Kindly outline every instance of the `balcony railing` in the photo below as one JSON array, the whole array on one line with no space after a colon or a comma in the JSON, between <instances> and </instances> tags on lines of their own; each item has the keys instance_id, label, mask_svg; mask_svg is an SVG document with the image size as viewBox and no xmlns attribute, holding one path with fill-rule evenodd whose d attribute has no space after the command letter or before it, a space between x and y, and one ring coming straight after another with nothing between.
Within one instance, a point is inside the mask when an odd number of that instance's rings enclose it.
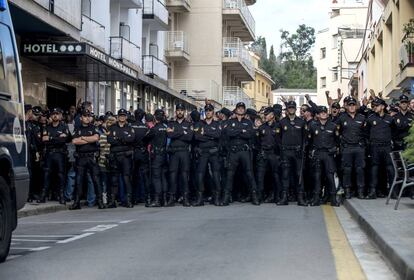
<instances>
[{"instance_id":1,"label":"balcony railing","mask_svg":"<svg viewBox=\"0 0 414 280\"><path fill-rule=\"evenodd\" d=\"M222 105L223 100L218 83L212 80L202 79L175 79L173 80L169 80L169 87L180 93L193 98L197 100L203 100L207 99L212 100Z\"/></svg>"},{"instance_id":2,"label":"balcony railing","mask_svg":"<svg viewBox=\"0 0 414 280\"><path fill-rule=\"evenodd\" d=\"M245 2L245 0L223 0L223 9L226 10L234 10L238 9L244 20L249 30L254 34L255 32L255 21L250 11Z\"/></svg>"},{"instance_id":3,"label":"balcony railing","mask_svg":"<svg viewBox=\"0 0 414 280\"><path fill-rule=\"evenodd\" d=\"M162 80L167 81L168 79L168 65L163 61L154 56L150 55L146 55L142 57L143 63L143 70L145 75L154 76L156 76Z\"/></svg>"},{"instance_id":4,"label":"balcony railing","mask_svg":"<svg viewBox=\"0 0 414 280\"><path fill-rule=\"evenodd\" d=\"M223 38L223 58L236 59L245 67L251 77L254 77L254 66L252 60L252 58L249 52L245 47L239 38L229 37L225 37L227 38Z\"/></svg>"},{"instance_id":5,"label":"balcony railing","mask_svg":"<svg viewBox=\"0 0 414 280\"><path fill-rule=\"evenodd\" d=\"M127 60L140 68L142 68L141 61L141 48L128 40L122 37L118 36L115 37L110 37L110 52L111 56L117 59Z\"/></svg>"},{"instance_id":6,"label":"balcony railing","mask_svg":"<svg viewBox=\"0 0 414 280\"><path fill-rule=\"evenodd\" d=\"M37 3L49 11L62 19L73 26L80 30L82 26L81 11L81 0L69 0L71 1L63 0L33 0Z\"/></svg>"},{"instance_id":7,"label":"balcony railing","mask_svg":"<svg viewBox=\"0 0 414 280\"><path fill-rule=\"evenodd\" d=\"M82 15L82 24L81 37L83 38L92 44L99 47L103 49L105 49L105 26L104 26L96 21L85 15Z\"/></svg>"},{"instance_id":8,"label":"balcony railing","mask_svg":"<svg viewBox=\"0 0 414 280\"><path fill-rule=\"evenodd\" d=\"M159 0L143 0L143 12L144 18L147 16L154 17L158 17L161 21L167 25L168 25L168 11L166 8L165 4Z\"/></svg>"},{"instance_id":9,"label":"balcony railing","mask_svg":"<svg viewBox=\"0 0 414 280\"><path fill-rule=\"evenodd\" d=\"M165 36L166 42L166 51L169 52L182 52L187 54L188 56L189 52L188 43L186 34L182 31L168 31Z\"/></svg>"},{"instance_id":10,"label":"balcony railing","mask_svg":"<svg viewBox=\"0 0 414 280\"><path fill-rule=\"evenodd\" d=\"M401 47L400 48L400 66L402 70L408 66L413 66L414 64L414 40L408 39L406 42L402 43Z\"/></svg>"},{"instance_id":11,"label":"balcony railing","mask_svg":"<svg viewBox=\"0 0 414 280\"><path fill-rule=\"evenodd\" d=\"M244 102L247 108L252 107L252 100L243 90L243 89L237 86L226 86L224 87L223 88L223 106L233 109L239 101L240 102Z\"/></svg>"},{"instance_id":12,"label":"balcony railing","mask_svg":"<svg viewBox=\"0 0 414 280\"><path fill-rule=\"evenodd\" d=\"M167 8L174 12L189 12L191 7L191 0L166 0L166 4Z\"/></svg>"}]
</instances>

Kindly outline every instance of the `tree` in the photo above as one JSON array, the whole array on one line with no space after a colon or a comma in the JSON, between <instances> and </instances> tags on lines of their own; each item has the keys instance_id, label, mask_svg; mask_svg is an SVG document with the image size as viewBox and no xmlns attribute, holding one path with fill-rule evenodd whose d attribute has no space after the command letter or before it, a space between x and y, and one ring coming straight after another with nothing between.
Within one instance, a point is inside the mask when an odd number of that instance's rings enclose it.
<instances>
[{"instance_id":1,"label":"tree","mask_svg":"<svg viewBox=\"0 0 414 280\"><path fill-rule=\"evenodd\" d=\"M264 37L260 36L259 36L255 42L253 42L250 48L250 49L263 59L267 59L267 49L266 40Z\"/></svg>"},{"instance_id":2,"label":"tree","mask_svg":"<svg viewBox=\"0 0 414 280\"><path fill-rule=\"evenodd\" d=\"M403 153L403 157L410 163L413 163L414 161L414 126L412 126L409 131L409 134L404 140L406 144L406 148Z\"/></svg>"},{"instance_id":3,"label":"tree","mask_svg":"<svg viewBox=\"0 0 414 280\"><path fill-rule=\"evenodd\" d=\"M307 27L305 24L300 25L295 34L290 34L290 32L283 30L279 31L281 32L282 46L288 48L288 52L282 53L284 59L290 60L301 61L306 61L310 56L310 52L315 42L315 29L311 27Z\"/></svg>"}]
</instances>

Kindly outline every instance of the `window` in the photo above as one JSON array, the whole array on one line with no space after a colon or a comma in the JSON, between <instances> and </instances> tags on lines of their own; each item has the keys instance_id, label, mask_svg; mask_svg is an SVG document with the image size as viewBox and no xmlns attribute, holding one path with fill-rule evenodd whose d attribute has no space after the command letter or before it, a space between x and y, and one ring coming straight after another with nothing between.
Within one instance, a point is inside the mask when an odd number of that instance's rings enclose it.
<instances>
[{"instance_id":1,"label":"window","mask_svg":"<svg viewBox=\"0 0 414 280\"><path fill-rule=\"evenodd\" d=\"M333 35L332 39L333 43L333 47L331 48L335 49L338 48L339 35L337 34L335 35Z\"/></svg>"},{"instance_id":2,"label":"window","mask_svg":"<svg viewBox=\"0 0 414 280\"><path fill-rule=\"evenodd\" d=\"M262 96L264 96L265 92L265 86L263 82L262 83Z\"/></svg>"},{"instance_id":3,"label":"window","mask_svg":"<svg viewBox=\"0 0 414 280\"><path fill-rule=\"evenodd\" d=\"M338 80L338 67L335 67L332 74L332 81L334 82Z\"/></svg>"},{"instance_id":4,"label":"window","mask_svg":"<svg viewBox=\"0 0 414 280\"><path fill-rule=\"evenodd\" d=\"M260 81L257 81L258 93L260 93Z\"/></svg>"},{"instance_id":5,"label":"window","mask_svg":"<svg viewBox=\"0 0 414 280\"><path fill-rule=\"evenodd\" d=\"M320 51L320 59L325 59L326 57L326 48L324 47L325 48L321 48Z\"/></svg>"},{"instance_id":6,"label":"window","mask_svg":"<svg viewBox=\"0 0 414 280\"><path fill-rule=\"evenodd\" d=\"M9 27L3 24L0 24L0 36L1 40L0 49L0 92L10 97L12 101L19 102L20 100L19 94L20 88L19 90L18 76L19 74L17 64L17 58L14 47L14 41L10 31Z\"/></svg>"},{"instance_id":7,"label":"window","mask_svg":"<svg viewBox=\"0 0 414 280\"><path fill-rule=\"evenodd\" d=\"M326 77L321 77L320 80L320 88L326 88Z\"/></svg>"}]
</instances>

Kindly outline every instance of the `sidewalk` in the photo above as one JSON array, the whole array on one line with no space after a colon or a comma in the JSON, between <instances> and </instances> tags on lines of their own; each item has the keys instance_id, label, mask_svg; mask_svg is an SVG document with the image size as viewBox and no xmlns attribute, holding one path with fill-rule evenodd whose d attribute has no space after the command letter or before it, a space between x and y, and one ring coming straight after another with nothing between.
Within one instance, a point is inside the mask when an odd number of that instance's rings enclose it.
<instances>
[{"instance_id":1,"label":"sidewalk","mask_svg":"<svg viewBox=\"0 0 414 280\"><path fill-rule=\"evenodd\" d=\"M385 257L402 279L407 280L414 279L414 201L408 198L402 198L398 211L393 209L396 200L391 200L389 205L385 205L385 199L369 200L363 200L353 199L345 202L345 206L351 214L368 236L377 246Z\"/></svg>"},{"instance_id":2,"label":"sidewalk","mask_svg":"<svg viewBox=\"0 0 414 280\"><path fill-rule=\"evenodd\" d=\"M18 218L26 217L31 216L43 214L51 213L68 209L68 206L59 204L58 202L52 201L53 202L41 203L42 204L36 203L26 203L24 207L20 210L18 212Z\"/></svg>"}]
</instances>

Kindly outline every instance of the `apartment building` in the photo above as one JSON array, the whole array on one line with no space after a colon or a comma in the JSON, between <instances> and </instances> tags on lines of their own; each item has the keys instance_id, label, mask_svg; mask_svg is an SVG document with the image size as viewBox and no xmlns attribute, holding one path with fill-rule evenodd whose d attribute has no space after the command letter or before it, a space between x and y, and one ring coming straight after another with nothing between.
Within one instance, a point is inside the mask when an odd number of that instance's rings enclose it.
<instances>
[{"instance_id":1,"label":"apartment building","mask_svg":"<svg viewBox=\"0 0 414 280\"><path fill-rule=\"evenodd\" d=\"M10 0L10 7L21 55L22 73L26 102L36 105L44 105L50 107L59 106L66 110L80 99L92 101L96 115L111 110L115 111L120 108L133 109L139 107L151 112L158 108L164 108L169 115L173 115L174 105L178 102L184 102L189 110L198 107L195 99L184 95L168 87L168 66L165 61L165 45L164 31L168 30L169 14L165 4L156 0Z\"/></svg>"},{"instance_id":2,"label":"apartment building","mask_svg":"<svg viewBox=\"0 0 414 280\"><path fill-rule=\"evenodd\" d=\"M266 107L273 104L273 100L272 87L275 83L267 72L260 68L259 65L260 58L256 53L250 52L252 57L255 71L255 80L252 82L244 82L242 88L243 90L251 100L252 108L259 110L263 107Z\"/></svg>"},{"instance_id":3,"label":"apartment building","mask_svg":"<svg viewBox=\"0 0 414 280\"><path fill-rule=\"evenodd\" d=\"M297 106L297 113L299 114L300 110L300 106L304 105L302 104L307 104L307 101L305 96L308 95L313 101L317 100L318 96L317 90L307 89L287 89L281 88L272 91L273 99L273 104L279 104L285 107L284 104L283 100L292 100L296 102Z\"/></svg>"},{"instance_id":4,"label":"apartment building","mask_svg":"<svg viewBox=\"0 0 414 280\"><path fill-rule=\"evenodd\" d=\"M359 62L362 56L362 47L367 16L367 10L368 6L366 1L356 0L342 0L340 1L332 1L329 17L326 25L329 27L318 32L316 38L316 48L315 63L317 70L317 88L318 96L317 101L321 104L326 105L325 91L330 91L334 96L339 87L346 94L350 92L349 83L356 71Z\"/></svg>"},{"instance_id":5,"label":"apartment building","mask_svg":"<svg viewBox=\"0 0 414 280\"><path fill-rule=\"evenodd\" d=\"M187 96L195 98L199 103L203 103L206 98L212 100L218 108L225 106L231 108L239 101L244 101L251 107L250 99L242 89L242 82L255 80L255 72L253 62L246 45L255 39L255 22L249 10L249 5L253 5L257 1L253 0L166 0L166 6L170 13L169 29L165 35L165 54L169 67L168 77L170 87Z\"/></svg>"},{"instance_id":6,"label":"apartment building","mask_svg":"<svg viewBox=\"0 0 414 280\"><path fill-rule=\"evenodd\" d=\"M374 1L369 23L367 36L362 58L359 63L358 68L350 84L357 90L360 97L367 95L368 89L373 89L377 93L382 93L384 97L392 99L397 99L402 92L409 91L414 94L414 31L407 33L404 32L404 25L409 23L410 20L414 20L414 2L411 0L385 0L381 1Z\"/></svg>"}]
</instances>

